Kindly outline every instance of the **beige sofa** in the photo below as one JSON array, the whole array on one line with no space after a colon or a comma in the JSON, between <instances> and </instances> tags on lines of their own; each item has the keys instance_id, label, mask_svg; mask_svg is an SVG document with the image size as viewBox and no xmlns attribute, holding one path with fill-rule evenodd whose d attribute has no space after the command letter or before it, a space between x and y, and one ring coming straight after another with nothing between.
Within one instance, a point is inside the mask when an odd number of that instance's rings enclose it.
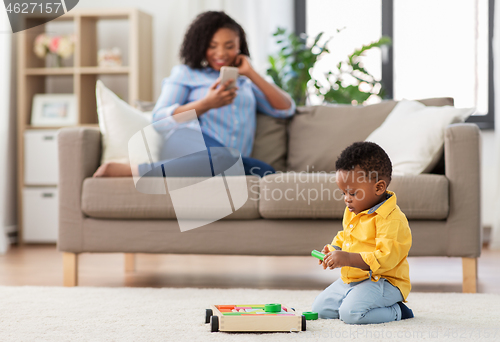
<instances>
[{"instance_id":1,"label":"beige sofa","mask_svg":"<svg viewBox=\"0 0 500 342\"><path fill-rule=\"evenodd\" d=\"M202 228L181 232L173 208L169 195L148 195L136 191L132 178L90 178L100 164L101 136L98 129L81 127L62 129L59 134L60 208L58 250L64 253L64 286L77 286L78 253L125 253L126 269L134 269L134 253L180 253L266 255L309 255L312 249L321 249L340 229L344 205L342 201L325 195L335 189L334 163L341 150L353 142L363 140L380 125L397 103L388 101L369 106L322 106L301 108L295 116L287 121L259 115L253 156L271 164L279 171L289 171L261 178L247 177L250 199L236 212ZM463 123L448 126L445 131L444 153L442 159L431 172L415 176L394 176L388 190L396 191L399 206L409 219L413 240L410 256L434 256L461 257L463 262L463 292L476 292L477 259L481 254L479 144L480 138L477 126ZM422 100L427 105L454 105L451 98ZM288 194L287 201L273 194ZM178 182L187 182L186 178L178 178Z\"/></svg>"}]
</instances>

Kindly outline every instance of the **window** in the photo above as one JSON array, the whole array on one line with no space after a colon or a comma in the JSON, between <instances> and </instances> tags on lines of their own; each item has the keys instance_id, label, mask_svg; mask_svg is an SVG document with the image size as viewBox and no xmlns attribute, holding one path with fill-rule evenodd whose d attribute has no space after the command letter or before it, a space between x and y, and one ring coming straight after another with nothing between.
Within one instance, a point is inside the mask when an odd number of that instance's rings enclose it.
<instances>
[{"instance_id":1,"label":"window","mask_svg":"<svg viewBox=\"0 0 500 342\"><path fill-rule=\"evenodd\" d=\"M477 114L488 114L488 0L439 0L420 0L418 1L394 1L394 8L394 99L399 100L405 98L454 97L456 107L477 107Z\"/></svg>"},{"instance_id":2,"label":"window","mask_svg":"<svg viewBox=\"0 0 500 342\"><path fill-rule=\"evenodd\" d=\"M382 34L381 15L381 0L344 0L340 1L324 0L308 0L306 4L306 27L305 31L309 36L314 37L320 32L324 32L321 42L333 37L328 44L330 54L323 56L315 65L312 74L315 79L326 82L323 75L340 62L346 60L347 56L359 48L372 42L379 40ZM369 50L364 60L364 68L377 79L381 79L381 62L382 58L380 49ZM321 100L311 97L311 104L317 104ZM377 97L368 99L368 103L378 102ZM338 34L337 30L342 30ZM346 83L350 82L347 78Z\"/></svg>"},{"instance_id":3,"label":"window","mask_svg":"<svg viewBox=\"0 0 500 342\"><path fill-rule=\"evenodd\" d=\"M345 56L355 48L379 38L383 34L393 38L393 46L383 55L378 51L366 56L365 61L366 68L375 76L380 76L388 92L388 97L396 99L417 99L435 97L454 97L456 107L476 107L477 111L468 121L475 122L482 128L493 128L494 104L492 71L493 65L492 52L493 12L494 0L408 0L404 1L382 0L296 0L296 10L301 11L300 3L304 3L302 13L306 21L302 25L303 31L311 35L323 31L330 35L335 34L337 28L347 27L331 41L331 50ZM334 54L321 65L314 72L320 72L339 57ZM296 27L298 33L302 27Z\"/></svg>"}]
</instances>

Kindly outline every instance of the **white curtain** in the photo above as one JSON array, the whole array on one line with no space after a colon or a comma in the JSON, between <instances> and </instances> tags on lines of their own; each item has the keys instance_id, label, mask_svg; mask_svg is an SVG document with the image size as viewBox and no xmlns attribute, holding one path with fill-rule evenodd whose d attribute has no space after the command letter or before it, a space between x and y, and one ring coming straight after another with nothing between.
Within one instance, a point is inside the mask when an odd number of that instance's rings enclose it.
<instances>
[{"instance_id":1,"label":"white curtain","mask_svg":"<svg viewBox=\"0 0 500 342\"><path fill-rule=\"evenodd\" d=\"M4 7L0 5L0 110L0 254L4 254L7 250L9 244L7 236L7 230L11 230L14 226L16 218L15 209L16 198L15 189L15 118L13 108L15 102L14 98L15 94L13 90L15 73L11 70L15 67L11 64L12 50L12 39L13 35L11 29Z\"/></svg>"},{"instance_id":2,"label":"white curtain","mask_svg":"<svg viewBox=\"0 0 500 342\"><path fill-rule=\"evenodd\" d=\"M495 155L496 163L496 179L493 179L493 184L496 184L495 218L492 235L492 240L490 244L490 249L500 249L500 3L496 2L495 7L494 34L493 42L494 64L495 103L496 108L495 111L495 145L496 157Z\"/></svg>"},{"instance_id":3,"label":"white curtain","mask_svg":"<svg viewBox=\"0 0 500 342\"><path fill-rule=\"evenodd\" d=\"M206 10L223 10L240 24L245 29L254 68L263 75L268 67L268 55L276 52L277 48L276 41L272 35L278 27L286 28L289 32L293 32L294 22L294 15L293 0L243 0L238 1L230 0L205 0L206 6Z\"/></svg>"}]
</instances>

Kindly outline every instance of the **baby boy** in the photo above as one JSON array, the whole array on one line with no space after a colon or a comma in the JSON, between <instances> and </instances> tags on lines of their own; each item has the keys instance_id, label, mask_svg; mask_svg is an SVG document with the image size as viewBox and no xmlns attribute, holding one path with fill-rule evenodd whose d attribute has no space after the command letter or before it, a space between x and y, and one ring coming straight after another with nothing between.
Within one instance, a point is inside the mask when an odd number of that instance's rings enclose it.
<instances>
[{"instance_id":1,"label":"baby boy","mask_svg":"<svg viewBox=\"0 0 500 342\"><path fill-rule=\"evenodd\" d=\"M319 313L319 317L330 319L338 318L349 324L364 324L389 322L413 317L413 312L404 304L411 288L407 258L412 242L411 232L406 217L397 205L396 193L386 190L391 181L392 167L390 159L383 149L375 143L367 142L356 142L344 150L336 162L336 182L343 196L346 207L343 218L343 230L338 232L331 244L324 247L322 252L326 254L324 260L318 262L324 269L341 267L341 278L334 282L315 298L312 310Z\"/></svg>"}]
</instances>

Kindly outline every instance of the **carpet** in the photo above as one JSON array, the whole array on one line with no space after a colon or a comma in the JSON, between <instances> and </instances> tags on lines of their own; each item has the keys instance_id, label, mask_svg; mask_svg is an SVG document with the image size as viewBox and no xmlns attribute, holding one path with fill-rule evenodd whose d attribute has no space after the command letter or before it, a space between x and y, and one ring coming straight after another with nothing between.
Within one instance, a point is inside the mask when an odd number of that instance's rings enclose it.
<instances>
[{"instance_id":1,"label":"carpet","mask_svg":"<svg viewBox=\"0 0 500 342\"><path fill-rule=\"evenodd\" d=\"M296 333L210 333L209 324L204 324L205 310L210 304L253 303L282 303L290 306L301 312L310 310L312 301L320 291L236 289L153 288L45 287L14 287L0 286L0 341L206 341L312 341L418 341L422 340L439 341L500 341L500 295L489 294L433 293L411 293L408 298L408 305L415 313L416 318L395 322L372 325L348 325L338 320L307 321L307 331Z\"/></svg>"}]
</instances>

